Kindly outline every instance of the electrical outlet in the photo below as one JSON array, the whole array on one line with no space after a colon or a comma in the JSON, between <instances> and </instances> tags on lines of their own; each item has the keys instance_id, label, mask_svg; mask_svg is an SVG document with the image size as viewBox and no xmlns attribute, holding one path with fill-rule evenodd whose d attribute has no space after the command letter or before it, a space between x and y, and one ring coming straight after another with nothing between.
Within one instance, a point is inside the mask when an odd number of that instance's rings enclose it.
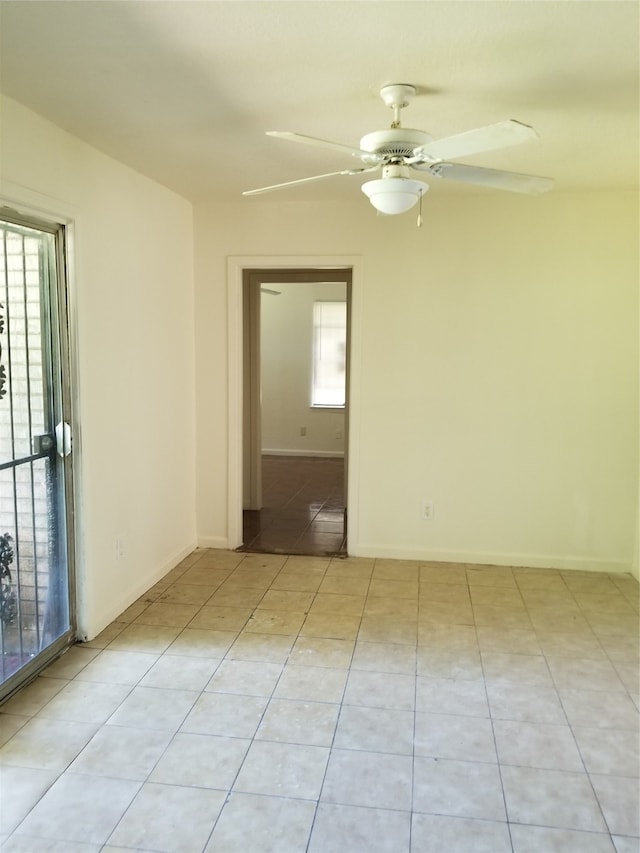
<instances>
[{"instance_id":1,"label":"electrical outlet","mask_svg":"<svg viewBox=\"0 0 640 853\"><path fill-rule=\"evenodd\" d=\"M301 426L300 429L300 436L306 436L307 432L307 430L306 426Z\"/></svg>"},{"instance_id":2,"label":"electrical outlet","mask_svg":"<svg viewBox=\"0 0 640 853\"><path fill-rule=\"evenodd\" d=\"M343 436L343 434L341 429L337 429L335 432L335 437L337 440L341 440Z\"/></svg>"},{"instance_id":3,"label":"electrical outlet","mask_svg":"<svg viewBox=\"0 0 640 853\"><path fill-rule=\"evenodd\" d=\"M434 505L432 501L427 500L423 500L421 504L421 516L422 520L429 521L433 519L434 515Z\"/></svg>"}]
</instances>

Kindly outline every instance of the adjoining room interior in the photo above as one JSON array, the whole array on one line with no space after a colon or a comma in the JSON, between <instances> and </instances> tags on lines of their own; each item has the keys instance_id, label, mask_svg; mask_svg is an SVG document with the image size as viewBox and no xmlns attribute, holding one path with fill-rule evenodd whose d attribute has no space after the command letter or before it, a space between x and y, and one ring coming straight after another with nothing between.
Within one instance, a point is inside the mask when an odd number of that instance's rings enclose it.
<instances>
[{"instance_id":1,"label":"adjoining room interior","mask_svg":"<svg viewBox=\"0 0 640 853\"><path fill-rule=\"evenodd\" d=\"M316 555L346 554L346 476L345 455L348 421L348 339L350 270L252 271L246 274L244 307L245 365L243 550Z\"/></svg>"},{"instance_id":2,"label":"adjoining room interior","mask_svg":"<svg viewBox=\"0 0 640 853\"><path fill-rule=\"evenodd\" d=\"M57 612L65 624L48 666L37 650L54 629L40 630L7 663L17 667L30 655L27 686L0 688L0 845L3 853L104 853L108 850L280 853L547 852L638 853L640 660L639 219L640 6L635 2L359 1L38 0L0 3L0 218L22 251L0 253L22 288L22 313L0 292L0 448L2 600L0 638L23 602L17 569L33 563L29 619L44 628L52 575L36 562L54 552L68 571ZM245 472L289 483L290 505L307 488L276 472L282 450L306 465L312 426L309 403L277 434L250 450L256 467L243 464L243 270L351 269L348 424L343 428L347 554L292 554L305 531L281 554L240 552ZM36 364L70 386L55 399L49 424L17 416L11 367L19 322L32 339L24 350L25 384L36 394ZM67 550L47 526L48 506L32 483L35 469L54 464L57 483L68 487ZM57 261L65 268L54 297L33 321L40 282L26 282L36 266L52 285ZM33 327L46 331L68 312L57 350L44 360ZM35 224L54 239L49 261L25 231ZM336 485L317 512L338 510ZM30 528L31 540L9 527L19 515ZM319 452L338 451L337 426ZM27 487L12 472L20 462Z\"/></svg>"}]
</instances>

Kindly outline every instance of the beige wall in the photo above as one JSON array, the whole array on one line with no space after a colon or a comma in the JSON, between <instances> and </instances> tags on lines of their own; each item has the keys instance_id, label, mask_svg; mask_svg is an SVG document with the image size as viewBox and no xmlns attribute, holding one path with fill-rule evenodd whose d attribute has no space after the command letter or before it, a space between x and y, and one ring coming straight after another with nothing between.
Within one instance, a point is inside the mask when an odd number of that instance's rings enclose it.
<instances>
[{"instance_id":1,"label":"beige wall","mask_svg":"<svg viewBox=\"0 0 640 853\"><path fill-rule=\"evenodd\" d=\"M3 104L0 196L5 204L72 223L72 304L75 330L78 475L78 549L81 631L91 637L197 542L227 545L229 351L228 256L360 256L354 290L352 422L350 434L352 553L628 570L633 560L638 504L637 201L636 194L550 195L542 198L430 196L423 230L416 230L413 215L379 218L361 198L347 205L305 205L279 201L197 206L195 210L184 200L96 151L8 99ZM429 523L419 518L422 498L434 501L436 517ZM115 538L124 536L126 555L115 560Z\"/></svg>"},{"instance_id":2,"label":"beige wall","mask_svg":"<svg viewBox=\"0 0 640 853\"><path fill-rule=\"evenodd\" d=\"M351 479L350 550L353 554L629 571L632 562L637 513L638 325L637 196L632 193L564 195L557 193L540 198L485 195L447 198L434 194L427 200L424 229L416 229L414 216L377 217L366 203L313 205L248 200L232 205L196 206L196 323L198 407L198 534L201 542L224 544L227 530L228 415L224 390L227 377L227 256L362 256L361 274L354 283L355 386L352 390ZM422 499L433 501L436 515L428 523L419 517Z\"/></svg>"},{"instance_id":3,"label":"beige wall","mask_svg":"<svg viewBox=\"0 0 640 853\"><path fill-rule=\"evenodd\" d=\"M71 223L73 261L71 291L76 343L76 408L79 423L74 439L78 465L77 521L80 631L91 637L195 546L195 462L192 205L72 137L7 98L2 104L1 203ZM122 537L125 553L116 561L115 539Z\"/></svg>"},{"instance_id":4,"label":"beige wall","mask_svg":"<svg viewBox=\"0 0 640 853\"><path fill-rule=\"evenodd\" d=\"M313 306L316 301L346 301L346 283L287 283L281 284L269 284L269 288L279 292L277 296L266 293L261 296L261 347L262 443L263 453L274 452L315 455L338 456L343 455L345 419L343 410L310 408L313 342ZM306 435L300 435L300 427L305 427Z\"/></svg>"}]
</instances>

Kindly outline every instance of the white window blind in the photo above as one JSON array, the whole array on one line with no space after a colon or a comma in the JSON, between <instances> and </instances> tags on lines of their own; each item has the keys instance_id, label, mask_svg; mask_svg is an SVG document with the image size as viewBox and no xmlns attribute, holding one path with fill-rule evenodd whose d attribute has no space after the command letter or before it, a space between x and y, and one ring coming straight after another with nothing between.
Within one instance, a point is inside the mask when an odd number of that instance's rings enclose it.
<instances>
[{"instance_id":1,"label":"white window blind","mask_svg":"<svg viewBox=\"0 0 640 853\"><path fill-rule=\"evenodd\" d=\"M313 325L313 368L311 405L319 407L345 407L346 353L346 302L315 302L314 306Z\"/></svg>"}]
</instances>

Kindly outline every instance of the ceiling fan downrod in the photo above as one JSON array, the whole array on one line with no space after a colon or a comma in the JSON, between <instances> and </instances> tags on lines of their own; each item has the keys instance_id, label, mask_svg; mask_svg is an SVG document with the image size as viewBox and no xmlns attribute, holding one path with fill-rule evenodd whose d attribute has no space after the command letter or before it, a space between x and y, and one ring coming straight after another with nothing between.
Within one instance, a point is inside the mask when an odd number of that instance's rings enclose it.
<instances>
[{"instance_id":1,"label":"ceiling fan downrod","mask_svg":"<svg viewBox=\"0 0 640 853\"><path fill-rule=\"evenodd\" d=\"M409 105L411 98L415 96L417 91L415 86L408 84L391 84L381 88L380 95L384 103L394 111L394 118L391 124L391 128L395 129L401 126L400 114L401 110Z\"/></svg>"}]
</instances>

